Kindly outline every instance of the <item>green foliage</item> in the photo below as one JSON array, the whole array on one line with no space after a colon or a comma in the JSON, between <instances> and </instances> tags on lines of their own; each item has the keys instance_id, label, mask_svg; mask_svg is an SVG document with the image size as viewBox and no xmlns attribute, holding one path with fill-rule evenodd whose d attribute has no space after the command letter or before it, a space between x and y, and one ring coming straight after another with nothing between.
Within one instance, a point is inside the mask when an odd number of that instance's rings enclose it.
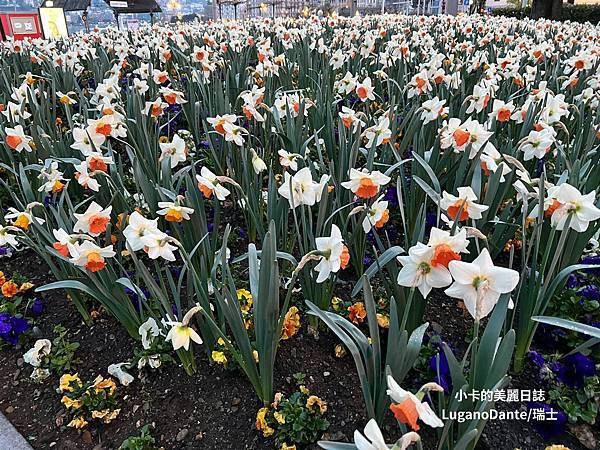
<instances>
[{"instance_id":1,"label":"green foliage","mask_svg":"<svg viewBox=\"0 0 600 450\"><path fill-rule=\"evenodd\" d=\"M149 425L146 425L141 428L139 436L131 436L124 440L118 450L156 450L159 448L155 446L155 439L151 436Z\"/></svg>"},{"instance_id":2,"label":"green foliage","mask_svg":"<svg viewBox=\"0 0 600 450\"><path fill-rule=\"evenodd\" d=\"M546 313L551 316L558 317L570 320L577 320L585 316L587 321L591 323L600 321L600 302L594 299L590 299L578 294L577 289L565 289L562 293L558 294L552 301ZM580 345L585 337L575 331L566 332L566 341L568 348L572 349Z\"/></svg>"},{"instance_id":3,"label":"green foliage","mask_svg":"<svg viewBox=\"0 0 600 450\"><path fill-rule=\"evenodd\" d=\"M327 408L325 402L310 393L305 387L301 386L299 391L295 392L290 397L285 397L280 394L276 395L276 401L273 408L269 409L265 416L268 425L275 430L273 435L278 446L280 446L285 443L289 445L294 444L300 444L307 445L315 442L320 438L324 431L328 429L329 423L324 417Z\"/></svg>"},{"instance_id":4,"label":"green foliage","mask_svg":"<svg viewBox=\"0 0 600 450\"><path fill-rule=\"evenodd\" d=\"M572 388L561 384L555 385L549 390L549 399L556 404L567 414L568 418L571 423L576 423L581 420L592 425L595 423L598 411L598 405L597 400L600 395L600 379L596 376L585 378L584 386L580 389Z\"/></svg>"},{"instance_id":5,"label":"green foliage","mask_svg":"<svg viewBox=\"0 0 600 450\"><path fill-rule=\"evenodd\" d=\"M283 305L280 305L280 291L281 283L278 260L284 254L277 252L275 225L271 222L260 253L253 244L248 245L248 255L250 290L253 300L254 322L253 332L248 330L244 321L236 287L236 282L231 272L230 265L226 258L228 237L231 229L229 225L226 229L222 247L218 255L217 262L213 268L212 281L215 288L215 298L233 338L229 339L204 308L201 313L216 335L221 339L237 363L247 376L259 397L265 405L270 403L273 397L273 382L274 366L284 318L287 311L295 278L295 274L289 284ZM221 277L217 278L217 268L221 266Z\"/></svg>"},{"instance_id":6,"label":"green foliage","mask_svg":"<svg viewBox=\"0 0 600 450\"><path fill-rule=\"evenodd\" d=\"M309 301L307 302L310 312L323 321L338 337L353 357L359 377L368 416L381 422L389 404L389 399L386 392L387 388L387 374L391 374L400 385L408 372L414 365L420 352L423 338L428 323L422 325L413 331L410 337L404 326L406 317L400 317L394 299L391 299L389 332L387 338L386 352L382 351L382 346L376 314L376 308L371 287L365 274L361 279L370 337L365 336L362 331L348 320L332 312L321 310Z\"/></svg>"},{"instance_id":7,"label":"green foliage","mask_svg":"<svg viewBox=\"0 0 600 450\"><path fill-rule=\"evenodd\" d=\"M62 394L61 403L66 407L73 419L67 426L78 428L82 428L86 426L90 420L98 420L106 424L112 422L120 413L116 397L117 386L112 378L105 379L99 375L95 380L85 382L80 379L78 375L65 374L61 377L59 389Z\"/></svg>"},{"instance_id":8,"label":"green foliage","mask_svg":"<svg viewBox=\"0 0 600 450\"><path fill-rule=\"evenodd\" d=\"M446 396L443 392L439 393L439 407L438 416L442 415L440 410L445 409L447 413L465 411L490 411L494 406L494 402L486 400L474 400L468 396L469 392L487 390L487 391L504 389L509 383L508 371L515 346L515 333L512 329L504 334L503 330L507 314L509 294L502 294L481 336L479 336L479 324L475 322L475 336L468 351L460 362L447 345L443 344L444 352L448 361L453 387L451 394ZM482 433L487 421L475 419L460 423L451 419L447 419L441 432L438 450L474 449Z\"/></svg>"},{"instance_id":9,"label":"green foliage","mask_svg":"<svg viewBox=\"0 0 600 450\"><path fill-rule=\"evenodd\" d=\"M60 374L70 371L80 362L75 356L76 351L80 345L78 342L70 342L67 338L68 331L63 325L55 325L53 332L56 335L52 342L52 350L49 356L48 364L49 368Z\"/></svg>"},{"instance_id":10,"label":"green foliage","mask_svg":"<svg viewBox=\"0 0 600 450\"><path fill-rule=\"evenodd\" d=\"M296 372L298 373L294 373L292 376L298 385L303 385L305 381L306 375L305 373L301 372Z\"/></svg>"}]
</instances>

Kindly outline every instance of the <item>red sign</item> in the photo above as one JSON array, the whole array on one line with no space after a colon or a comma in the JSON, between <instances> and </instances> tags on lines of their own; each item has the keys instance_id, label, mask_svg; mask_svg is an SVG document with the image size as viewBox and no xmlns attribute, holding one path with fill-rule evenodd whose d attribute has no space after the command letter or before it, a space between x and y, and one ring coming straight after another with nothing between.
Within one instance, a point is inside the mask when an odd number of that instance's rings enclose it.
<instances>
[{"instance_id":1,"label":"red sign","mask_svg":"<svg viewBox=\"0 0 600 450\"><path fill-rule=\"evenodd\" d=\"M21 12L19 13L0 13L0 23L3 38L12 37L16 40L21 40L27 38L39 38L43 37L42 31L38 14L37 12Z\"/></svg>"}]
</instances>

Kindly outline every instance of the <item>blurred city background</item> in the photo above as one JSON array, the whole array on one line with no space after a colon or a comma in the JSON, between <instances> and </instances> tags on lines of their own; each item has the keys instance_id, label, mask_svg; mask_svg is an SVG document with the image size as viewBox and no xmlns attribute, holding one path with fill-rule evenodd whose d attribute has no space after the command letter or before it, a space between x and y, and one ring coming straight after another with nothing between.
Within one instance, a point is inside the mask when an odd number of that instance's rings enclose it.
<instances>
[{"instance_id":1,"label":"blurred city background","mask_svg":"<svg viewBox=\"0 0 600 450\"><path fill-rule=\"evenodd\" d=\"M436 14L448 12L447 2L452 1L459 3L454 13L469 12L471 2L480 0L156 0L163 12L151 16L147 14L120 14L116 17L108 3L125 3L124 1L114 2L107 0L91 0L91 4L87 11L88 26L102 28L115 25L117 19L121 28L134 29L151 20L170 21L187 21L217 19L285 16L290 17L307 16L312 13L349 15L388 12L397 12L409 14ZM36 11L41 6L52 6L53 0L0 0L0 12ZM489 13L494 8L501 8L525 6L529 0L481 0L481 4ZM65 8L66 19L69 32L74 33L85 30L81 11L69 11ZM596 3L600 0L564 0L570 3ZM142 0L128 0L130 6ZM54 0L58 2L65 0Z\"/></svg>"}]
</instances>

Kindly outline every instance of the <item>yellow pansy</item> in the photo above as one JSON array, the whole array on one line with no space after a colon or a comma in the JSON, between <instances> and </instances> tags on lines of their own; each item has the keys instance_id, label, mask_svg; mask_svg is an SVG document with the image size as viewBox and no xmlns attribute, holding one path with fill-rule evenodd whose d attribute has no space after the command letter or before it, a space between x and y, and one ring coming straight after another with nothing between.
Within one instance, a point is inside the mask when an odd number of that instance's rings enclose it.
<instances>
[{"instance_id":1,"label":"yellow pansy","mask_svg":"<svg viewBox=\"0 0 600 450\"><path fill-rule=\"evenodd\" d=\"M72 382L74 382L79 385L81 385L81 381L77 374L73 375L69 374L65 374L61 376L59 388L61 392L71 392L75 389L71 386Z\"/></svg>"},{"instance_id":2,"label":"yellow pansy","mask_svg":"<svg viewBox=\"0 0 600 450\"><path fill-rule=\"evenodd\" d=\"M79 429L80 429L86 426L88 423L81 415L80 417L75 418L66 426L74 428Z\"/></svg>"},{"instance_id":3,"label":"yellow pansy","mask_svg":"<svg viewBox=\"0 0 600 450\"><path fill-rule=\"evenodd\" d=\"M79 409L82 405L82 401L80 399L74 400L72 399L67 396L63 396L61 400L61 403L67 408Z\"/></svg>"},{"instance_id":4,"label":"yellow pansy","mask_svg":"<svg viewBox=\"0 0 600 450\"><path fill-rule=\"evenodd\" d=\"M212 354L212 358L216 363L226 365L228 361L224 353L220 351L213 351Z\"/></svg>"}]
</instances>

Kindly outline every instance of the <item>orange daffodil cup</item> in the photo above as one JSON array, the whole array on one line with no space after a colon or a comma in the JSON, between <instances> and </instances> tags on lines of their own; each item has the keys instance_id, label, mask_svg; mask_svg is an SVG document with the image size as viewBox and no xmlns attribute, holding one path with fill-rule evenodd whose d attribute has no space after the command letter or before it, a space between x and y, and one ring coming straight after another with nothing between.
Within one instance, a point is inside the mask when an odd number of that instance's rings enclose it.
<instances>
[{"instance_id":1,"label":"orange daffodil cup","mask_svg":"<svg viewBox=\"0 0 600 450\"><path fill-rule=\"evenodd\" d=\"M320 237L316 238L316 253L319 257L319 261L315 269L318 272L317 283L321 283L328 279L331 273L337 273L340 269L344 269L348 264L350 258L348 248L344 245L341 233L337 225L332 225L331 234L329 237Z\"/></svg>"},{"instance_id":2,"label":"orange daffodil cup","mask_svg":"<svg viewBox=\"0 0 600 450\"><path fill-rule=\"evenodd\" d=\"M351 167L349 175L350 180L340 183L343 187L350 190L358 197L362 199L367 199L377 196L381 188L390 182L391 178L377 170L370 172L366 169L358 170Z\"/></svg>"},{"instance_id":3,"label":"orange daffodil cup","mask_svg":"<svg viewBox=\"0 0 600 450\"><path fill-rule=\"evenodd\" d=\"M114 257L116 253L113 250L113 246L100 247L93 242L86 239L82 244L69 246L71 257L70 261L77 266L83 267L91 272L97 272L105 268L106 264L106 258Z\"/></svg>"},{"instance_id":4,"label":"orange daffodil cup","mask_svg":"<svg viewBox=\"0 0 600 450\"><path fill-rule=\"evenodd\" d=\"M401 388L391 375L387 376L387 394L393 402L390 408L397 420L411 427L413 431L419 431L420 427L418 421L420 420L427 425L433 428L443 427L445 425L432 409L428 402L422 400L429 391L440 392L444 392L443 388L436 383L432 382L423 385L416 394L414 394Z\"/></svg>"},{"instance_id":5,"label":"orange daffodil cup","mask_svg":"<svg viewBox=\"0 0 600 450\"><path fill-rule=\"evenodd\" d=\"M488 206L476 203L477 200L477 196L471 187L458 187L458 196L456 196L444 191L440 203L440 207L446 211L450 219L454 220L465 221L469 219L476 220L481 219L484 211L488 210Z\"/></svg>"},{"instance_id":6,"label":"orange daffodil cup","mask_svg":"<svg viewBox=\"0 0 600 450\"><path fill-rule=\"evenodd\" d=\"M441 288L450 285L452 278L448 268L450 262L461 259L460 253L468 253L467 248L469 243L464 229L453 235L446 231L434 227L431 231L428 244L418 243L409 249L408 256L398 256L398 260L402 266L397 279L399 285L418 289L425 299L433 288Z\"/></svg>"}]
</instances>

